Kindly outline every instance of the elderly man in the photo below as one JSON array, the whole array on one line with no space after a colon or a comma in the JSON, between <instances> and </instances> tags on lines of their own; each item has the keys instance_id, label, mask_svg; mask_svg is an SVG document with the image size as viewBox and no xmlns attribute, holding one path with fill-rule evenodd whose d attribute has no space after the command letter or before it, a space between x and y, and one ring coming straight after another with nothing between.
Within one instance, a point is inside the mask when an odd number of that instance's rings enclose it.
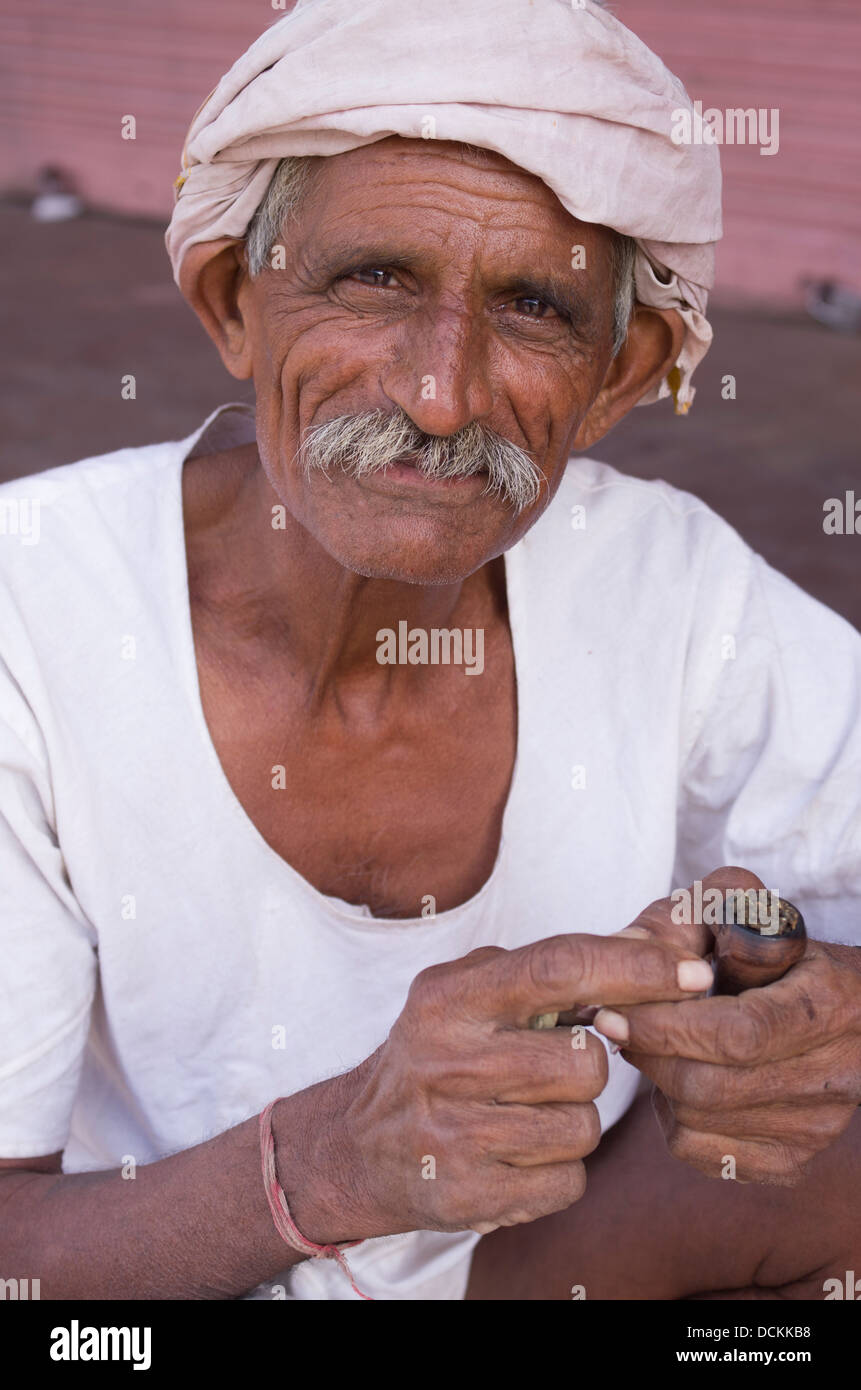
<instances>
[{"instance_id":1,"label":"elderly man","mask_svg":"<svg viewBox=\"0 0 861 1390\"><path fill-rule=\"evenodd\" d=\"M826 1280L860 1264L858 1216L847 1207L858 1169L861 858L861 640L848 626L774 572L699 501L659 483L638 483L583 455L635 405L672 394L682 414L711 333L704 315L720 209L716 150L672 142L673 111L689 101L662 64L601 6L546 0L448 0L406 11L393 0L305 0L257 40L201 108L190 130L167 244L178 282L234 378L253 379L257 411L225 405L187 439L85 461L27 480L40 509L40 545L2 554L0 732L4 1003L0 1040L3 1255L41 1280L42 1297L543 1298L824 1297ZM715 918L698 909L711 891L764 885L797 903L810 929L806 955L777 981L730 996L710 994ZM600 1004L593 1031L575 1018Z\"/></svg>"}]
</instances>

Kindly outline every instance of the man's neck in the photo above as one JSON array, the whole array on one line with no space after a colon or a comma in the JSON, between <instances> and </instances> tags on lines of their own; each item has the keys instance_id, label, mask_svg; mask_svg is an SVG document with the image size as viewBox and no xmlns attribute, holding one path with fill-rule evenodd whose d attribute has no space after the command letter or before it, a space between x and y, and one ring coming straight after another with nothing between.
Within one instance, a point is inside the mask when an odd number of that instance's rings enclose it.
<instances>
[{"instance_id":1,"label":"man's neck","mask_svg":"<svg viewBox=\"0 0 861 1390\"><path fill-rule=\"evenodd\" d=\"M502 560L491 563L457 584L426 586L388 579L366 578L341 566L284 507L278 507L279 526L273 527L273 509L280 503L259 462L255 445L243 447L186 462L182 481L191 599L237 642L248 642L276 666L300 674L310 703L324 702L328 694L352 683L365 685L369 676L387 676L379 685L407 687L417 678L414 665L380 667L377 658L380 630L398 631L404 621L409 630L489 626L505 617L505 590Z\"/></svg>"}]
</instances>

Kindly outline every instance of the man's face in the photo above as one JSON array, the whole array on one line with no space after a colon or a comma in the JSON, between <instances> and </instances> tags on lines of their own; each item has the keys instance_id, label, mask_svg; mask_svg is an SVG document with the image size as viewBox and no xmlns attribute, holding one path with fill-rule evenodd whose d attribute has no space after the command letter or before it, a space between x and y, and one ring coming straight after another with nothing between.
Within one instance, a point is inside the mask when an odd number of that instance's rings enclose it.
<instances>
[{"instance_id":1,"label":"man's face","mask_svg":"<svg viewBox=\"0 0 861 1390\"><path fill-rule=\"evenodd\" d=\"M365 576L428 584L456 582L511 546L538 518L558 486L575 436L601 386L612 357L613 305L612 242L608 230L573 219L543 183L496 155L475 156L457 144L393 138L319 162L296 221L285 228L286 269L268 269L240 289L239 305L250 335L261 460L271 485L290 512L340 564ZM487 476L440 480L425 478L408 462L357 479L340 470L305 472L297 456L305 431L338 417L400 408L428 435L447 436L477 421L531 454L543 479L539 499L519 513L500 496L484 495ZM585 248L585 268L571 268L575 247Z\"/></svg>"}]
</instances>

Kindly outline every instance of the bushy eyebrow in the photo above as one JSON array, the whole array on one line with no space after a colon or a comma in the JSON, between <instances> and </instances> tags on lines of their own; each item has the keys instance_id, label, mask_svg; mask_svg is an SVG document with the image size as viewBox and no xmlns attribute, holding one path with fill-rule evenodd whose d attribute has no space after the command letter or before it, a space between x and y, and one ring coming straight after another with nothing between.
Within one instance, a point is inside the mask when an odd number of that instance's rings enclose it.
<instances>
[{"instance_id":1,"label":"bushy eyebrow","mask_svg":"<svg viewBox=\"0 0 861 1390\"><path fill-rule=\"evenodd\" d=\"M305 260L312 273L324 277L345 274L362 267L374 265L396 269L411 269L422 259L418 248L413 252L409 250L395 253L392 248L381 243L359 244L352 242L327 246L325 250L312 249L305 253Z\"/></svg>"},{"instance_id":2,"label":"bushy eyebrow","mask_svg":"<svg viewBox=\"0 0 861 1390\"><path fill-rule=\"evenodd\" d=\"M535 298L543 301L570 324L577 333L585 338L597 339L601 329L601 315L594 299L566 278L552 274L531 274L500 276L493 287L493 293L512 298ZM308 266L314 275L324 278L347 274L362 267L374 265L386 268L417 271L428 253L420 247L402 249L397 252L382 243L359 244L353 242L328 246L325 250L313 250L305 254Z\"/></svg>"}]
</instances>

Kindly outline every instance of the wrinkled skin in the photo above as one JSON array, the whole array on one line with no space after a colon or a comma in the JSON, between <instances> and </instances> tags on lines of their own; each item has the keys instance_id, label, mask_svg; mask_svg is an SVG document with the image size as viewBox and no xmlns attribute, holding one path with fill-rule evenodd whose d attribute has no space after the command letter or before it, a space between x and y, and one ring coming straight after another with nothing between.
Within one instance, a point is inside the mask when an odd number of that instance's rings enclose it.
<instances>
[{"instance_id":1,"label":"wrinkled skin","mask_svg":"<svg viewBox=\"0 0 861 1390\"><path fill-rule=\"evenodd\" d=\"M486 1231L531 1220L570 1205L584 1193L583 1158L599 1144L600 1124L594 1101L607 1082L607 1055L601 1043L584 1029L533 1031L528 1020L546 1007L562 1009L578 997L618 1000L681 1000L709 986L711 971L693 953L626 933L607 938L578 934L549 938L512 951L486 946L458 960L421 971L386 1042L372 1057L345 1077L338 1104L319 1125L313 1166L341 1173L342 1200L323 1227L323 1240L341 1240L347 1228L362 1237L413 1229ZM297 1216L319 1229L323 1212L302 1205ZM285 1176L295 1192L300 1187L298 1162L285 1161ZM433 1180L419 1180L426 1160L433 1160ZM686 979L679 970L694 963L694 976Z\"/></svg>"},{"instance_id":2,"label":"wrinkled skin","mask_svg":"<svg viewBox=\"0 0 861 1390\"><path fill-rule=\"evenodd\" d=\"M533 524L555 492L572 449L587 449L624 415L675 360L683 331L675 312L640 308L625 350L612 362L612 289L607 229L575 221L544 184L497 155L476 156L451 143L392 138L320 163L297 220L285 238L287 265L251 281L242 274L242 250L230 245L214 260L208 248L190 248L182 273L183 289L205 323L233 375L255 380L259 453L267 479L292 515L340 565L356 573L432 585L462 579L515 542ZM303 429L346 413L401 406L426 433L448 435L472 421L481 421L534 455L547 483L537 504L516 518L498 499L482 498L476 486L408 492L381 479L305 479L293 463ZM566 297L569 318L539 296L545 281L552 279L555 292ZM586 268L571 269L573 245L585 247ZM428 399L423 387L433 376L435 396Z\"/></svg>"},{"instance_id":3,"label":"wrinkled skin","mask_svg":"<svg viewBox=\"0 0 861 1390\"><path fill-rule=\"evenodd\" d=\"M844 1132L861 1100L861 971L858 948L809 940L804 958L779 981L732 997L716 997L680 1005L649 1004L598 1015L595 1027L623 1048L623 1055L655 1084L654 1106L671 1153L712 1176L719 1176L725 1155L733 1155L738 1180L787 1185L798 1183L811 1159ZM709 926L679 926L671 920L672 902L667 898L651 905L636 921L653 937L704 954L712 947ZM724 869L703 880L704 887L755 889L766 887L756 876L741 869Z\"/></svg>"}]
</instances>

